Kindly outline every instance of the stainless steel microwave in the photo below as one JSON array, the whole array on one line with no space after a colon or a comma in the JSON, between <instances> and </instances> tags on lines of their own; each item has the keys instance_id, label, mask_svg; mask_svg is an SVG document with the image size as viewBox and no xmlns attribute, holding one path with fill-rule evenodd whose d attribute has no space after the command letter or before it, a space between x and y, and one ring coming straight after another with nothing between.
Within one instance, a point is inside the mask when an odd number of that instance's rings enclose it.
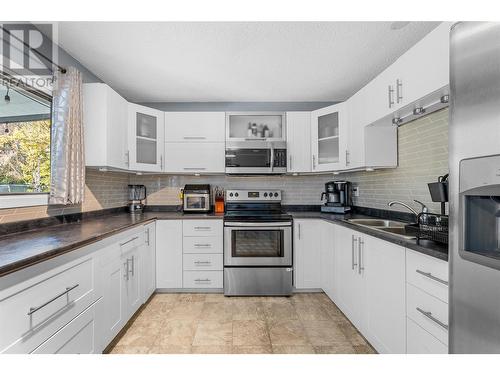
<instances>
[{"instance_id":1,"label":"stainless steel microwave","mask_svg":"<svg viewBox=\"0 0 500 375\"><path fill-rule=\"evenodd\" d=\"M225 170L226 174L282 174L286 173L287 167L287 160L286 141L249 140L247 141L231 141L226 142L225 162Z\"/></svg>"}]
</instances>

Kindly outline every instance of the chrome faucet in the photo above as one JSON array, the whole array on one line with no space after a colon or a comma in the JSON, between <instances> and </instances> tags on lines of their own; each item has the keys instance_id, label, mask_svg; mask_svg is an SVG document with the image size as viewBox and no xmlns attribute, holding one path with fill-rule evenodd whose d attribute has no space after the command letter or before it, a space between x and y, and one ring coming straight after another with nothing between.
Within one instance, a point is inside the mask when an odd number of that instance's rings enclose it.
<instances>
[{"instance_id":1,"label":"chrome faucet","mask_svg":"<svg viewBox=\"0 0 500 375\"><path fill-rule=\"evenodd\" d=\"M403 202L399 201L392 201L388 203L388 206L391 207L396 204L403 206L413 213L417 218L419 214L419 213L410 206ZM428 207L423 203L417 200L414 200L414 202L419 203L422 207L422 213L427 213L428 211Z\"/></svg>"}]
</instances>

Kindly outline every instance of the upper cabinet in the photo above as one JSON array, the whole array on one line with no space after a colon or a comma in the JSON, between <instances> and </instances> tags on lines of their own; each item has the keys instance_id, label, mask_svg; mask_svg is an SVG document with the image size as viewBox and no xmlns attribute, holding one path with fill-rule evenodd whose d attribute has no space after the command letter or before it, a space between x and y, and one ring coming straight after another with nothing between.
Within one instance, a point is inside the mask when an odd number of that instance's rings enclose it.
<instances>
[{"instance_id":1,"label":"upper cabinet","mask_svg":"<svg viewBox=\"0 0 500 375\"><path fill-rule=\"evenodd\" d=\"M311 113L307 111L302 112L286 112L286 126L287 152L288 156L287 165L287 172L292 173L298 173L311 172L312 163L311 162Z\"/></svg>"},{"instance_id":2,"label":"upper cabinet","mask_svg":"<svg viewBox=\"0 0 500 375\"><path fill-rule=\"evenodd\" d=\"M345 167L346 157L347 118L346 108L345 103L341 103L327 107L311 112L311 140L312 162L312 171L330 171L343 169Z\"/></svg>"},{"instance_id":3,"label":"upper cabinet","mask_svg":"<svg viewBox=\"0 0 500 375\"><path fill-rule=\"evenodd\" d=\"M135 171L158 172L163 171L164 133L164 113L160 111L140 105L129 103L128 108L128 126L129 162L129 169Z\"/></svg>"},{"instance_id":4,"label":"upper cabinet","mask_svg":"<svg viewBox=\"0 0 500 375\"><path fill-rule=\"evenodd\" d=\"M225 142L225 112L165 112L165 142Z\"/></svg>"},{"instance_id":5,"label":"upper cabinet","mask_svg":"<svg viewBox=\"0 0 500 375\"><path fill-rule=\"evenodd\" d=\"M164 172L171 173L207 174L212 173L224 174L225 168L225 122L226 116L224 112L165 112L165 161Z\"/></svg>"},{"instance_id":6,"label":"upper cabinet","mask_svg":"<svg viewBox=\"0 0 500 375\"><path fill-rule=\"evenodd\" d=\"M127 152L128 148L127 139L127 132L123 130L127 127L127 101L107 85L102 83L88 83L83 85L83 116L86 166L93 167L106 167L125 170L128 170L128 161Z\"/></svg>"},{"instance_id":7,"label":"upper cabinet","mask_svg":"<svg viewBox=\"0 0 500 375\"><path fill-rule=\"evenodd\" d=\"M226 141L258 140L285 141L286 134L285 123L285 114L282 112L233 112L229 113L226 113Z\"/></svg>"}]
</instances>

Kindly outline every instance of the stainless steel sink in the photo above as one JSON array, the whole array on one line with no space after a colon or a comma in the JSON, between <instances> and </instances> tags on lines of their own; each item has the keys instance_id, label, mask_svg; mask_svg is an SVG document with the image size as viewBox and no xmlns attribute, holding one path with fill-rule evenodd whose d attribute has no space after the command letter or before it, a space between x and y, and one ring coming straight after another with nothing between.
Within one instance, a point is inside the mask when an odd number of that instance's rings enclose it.
<instances>
[{"instance_id":1,"label":"stainless steel sink","mask_svg":"<svg viewBox=\"0 0 500 375\"><path fill-rule=\"evenodd\" d=\"M392 220L374 219L348 219L347 221L354 224L370 228L376 230L391 234L398 237L406 239L414 239L415 236L407 234L405 227L406 223Z\"/></svg>"},{"instance_id":2,"label":"stainless steel sink","mask_svg":"<svg viewBox=\"0 0 500 375\"><path fill-rule=\"evenodd\" d=\"M390 220L376 219L348 219L349 222L360 225L372 227L393 228L400 228L405 226L405 223L404 223L397 221Z\"/></svg>"}]
</instances>

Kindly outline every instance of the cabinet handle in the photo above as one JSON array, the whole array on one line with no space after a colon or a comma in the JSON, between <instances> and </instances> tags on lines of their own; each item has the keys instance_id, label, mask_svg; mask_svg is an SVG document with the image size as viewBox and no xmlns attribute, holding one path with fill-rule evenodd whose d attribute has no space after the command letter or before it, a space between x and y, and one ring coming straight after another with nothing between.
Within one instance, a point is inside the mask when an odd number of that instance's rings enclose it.
<instances>
[{"instance_id":1,"label":"cabinet handle","mask_svg":"<svg viewBox=\"0 0 500 375\"><path fill-rule=\"evenodd\" d=\"M183 139L190 140L203 140L207 138L204 136L184 136Z\"/></svg>"},{"instance_id":2,"label":"cabinet handle","mask_svg":"<svg viewBox=\"0 0 500 375\"><path fill-rule=\"evenodd\" d=\"M128 167L130 164L130 151L126 151L125 154L126 159L125 162Z\"/></svg>"},{"instance_id":3,"label":"cabinet handle","mask_svg":"<svg viewBox=\"0 0 500 375\"><path fill-rule=\"evenodd\" d=\"M392 107L394 104L393 96L394 92L394 90L390 84L388 87L388 98L389 108L393 108Z\"/></svg>"},{"instance_id":4,"label":"cabinet handle","mask_svg":"<svg viewBox=\"0 0 500 375\"><path fill-rule=\"evenodd\" d=\"M316 169L316 157L314 154L312 157L313 165L313 169Z\"/></svg>"},{"instance_id":5,"label":"cabinet handle","mask_svg":"<svg viewBox=\"0 0 500 375\"><path fill-rule=\"evenodd\" d=\"M352 270L354 270L357 265L357 263L355 263L355 244L358 240L355 235L352 235L352 247L351 251L352 259Z\"/></svg>"},{"instance_id":6,"label":"cabinet handle","mask_svg":"<svg viewBox=\"0 0 500 375\"><path fill-rule=\"evenodd\" d=\"M432 313L433 312L425 311L417 306L416 310L426 317L439 325L443 328L447 330L448 330L448 325L445 324L438 319L433 316Z\"/></svg>"},{"instance_id":7,"label":"cabinet handle","mask_svg":"<svg viewBox=\"0 0 500 375\"><path fill-rule=\"evenodd\" d=\"M137 235L136 237L134 237L131 239L125 242L121 243L120 242L120 247L125 245L139 238L138 237Z\"/></svg>"},{"instance_id":8,"label":"cabinet handle","mask_svg":"<svg viewBox=\"0 0 500 375\"><path fill-rule=\"evenodd\" d=\"M197 226L193 228L196 230L209 230L212 228L208 226Z\"/></svg>"},{"instance_id":9,"label":"cabinet handle","mask_svg":"<svg viewBox=\"0 0 500 375\"><path fill-rule=\"evenodd\" d=\"M195 279L195 282L199 283L203 282L207 283L206 282L210 283L211 281L211 280L207 278L208 279Z\"/></svg>"},{"instance_id":10,"label":"cabinet handle","mask_svg":"<svg viewBox=\"0 0 500 375\"><path fill-rule=\"evenodd\" d=\"M160 155L160 170L163 170L163 155Z\"/></svg>"},{"instance_id":11,"label":"cabinet handle","mask_svg":"<svg viewBox=\"0 0 500 375\"><path fill-rule=\"evenodd\" d=\"M149 247L150 245L150 228L147 228L146 231L146 243Z\"/></svg>"},{"instance_id":12,"label":"cabinet handle","mask_svg":"<svg viewBox=\"0 0 500 375\"><path fill-rule=\"evenodd\" d=\"M52 298L48 301L38 306L34 307L30 307L29 311L26 315L30 316L41 309L45 307L51 303L55 301L61 297L68 294L70 291L78 287L80 285L78 284L73 285L75 286L70 287L66 287L66 289L62 292Z\"/></svg>"},{"instance_id":13,"label":"cabinet handle","mask_svg":"<svg viewBox=\"0 0 500 375\"><path fill-rule=\"evenodd\" d=\"M135 270L135 256L132 256L131 259L132 268L131 271L132 276L134 276Z\"/></svg>"},{"instance_id":14,"label":"cabinet handle","mask_svg":"<svg viewBox=\"0 0 500 375\"><path fill-rule=\"evenodd\" d=\"M126 279L126 281L129 281L129 260L127 259L124 264L125 270L125 272L124 276Z\"/></svg>"},{"instance_id":15,"label":"cabinet handle","mask_svg":"<svg viewBox=\"0 0 500 375\"><path fill-rule=\"evenodd\" d=\"M302 224L298 223L298 238L300 241L301 237L301 225Z\"/></svg>"},{"instance_id":16,"label":"cabinet handle","mask_svg":"<svg viewBox=\"0 0 500 375\"><path fill-rule=\"evenodd\" d=\"M288 168L291 172L292 168L292 155L290 155L289 158L289 168Z\"/></svg>"},{"instance_id":17,"label":"cabinet handle","mask_svg":"<svg viewBox=\"0 0 500 375\"><path fill-rule=\"evenodd\" d=\"M346 151L346 165L348 166L350 163L350 153L347 149Z\"/></svg>"},{"instance_id":18,"label":"cabinet handle","mask_svg":"<svg viewBox=\"0 0 500 375\"><path fill-rule=\"evenodd\" d=\"M194 243L194 247L206 247L204 248L208 247L210 247L213 245L209 244L200 244L196 243L195 245Z\"/></svg>"},{"instance_id":19,"label":"cabinet handle","mask_svg":"<svg viewBox=\"0 0 500 375\"><path fill-rule=\"evenodd\" d=\"M198 265L207 265L211 264L211 261L195 261L194 263Z\"/></svg>"},{"instance_id":20,"label":"cabinet handle","mask_svg":"<svg viewBox=\"0 0 500 375\"><path fill-rule=\"evenodd\" d=\"M396 81L396 100L398 104L403 101L402 86L402 80L398 79Z\"/></svg>"},{"instance_id":21,"label":"cabinet handle","mask_svg":"<svg viewBox=\"0 0 500 375\"><path fill-rule=\"evenodd\" d=\"M363 253L362 255L362 250L364 243L363 239L360 237L359 236L358 245L358 274L362 274L361 273L364 269L364 267L362 265L362 259Z\"/></svg>"},{"instance_id":22,"label":"cabinet handle","mask_svg":"<svg viewBox=\"0 0 500 375\"><path fill-rule=\"evenodd\" d=\"M448 282L433 275L429 272L425 272L418 269L417 268L416 272L433 280L441 283L448 286Z\"/></svg>"},{"instance_id":23,"label":"cabinet handle","mask_svg":"<svg viewBox=\"0 0 500 375\"><path fill-rule=\"evenodd\" d=\"M206 170L206 168L189 167L183 167L183 170L191 170L195 171L200 170Z\"/></svg>"}]
</instances>

